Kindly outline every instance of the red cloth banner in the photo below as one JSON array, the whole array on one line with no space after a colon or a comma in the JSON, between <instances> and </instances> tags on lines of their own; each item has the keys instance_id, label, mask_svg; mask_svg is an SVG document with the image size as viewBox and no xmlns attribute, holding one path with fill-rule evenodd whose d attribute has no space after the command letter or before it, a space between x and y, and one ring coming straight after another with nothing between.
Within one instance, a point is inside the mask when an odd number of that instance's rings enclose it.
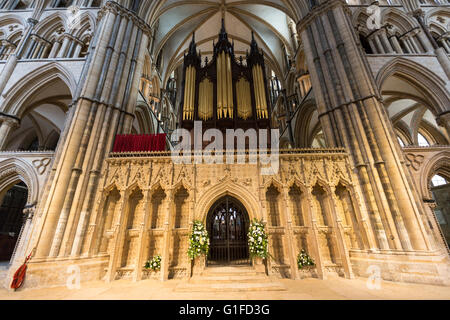
<instances>
[{"instance_id":1,"label":"red cloth banner","mask_svg":"<svg viewBox=\"0 0 450 320\"><path fill-rule=\"evenodd\" d=\"M113 151L114 153L129 152L151 152L166 151L166 134L151 134L149 135L116 135Z\"/></svg>"}]
</instances>

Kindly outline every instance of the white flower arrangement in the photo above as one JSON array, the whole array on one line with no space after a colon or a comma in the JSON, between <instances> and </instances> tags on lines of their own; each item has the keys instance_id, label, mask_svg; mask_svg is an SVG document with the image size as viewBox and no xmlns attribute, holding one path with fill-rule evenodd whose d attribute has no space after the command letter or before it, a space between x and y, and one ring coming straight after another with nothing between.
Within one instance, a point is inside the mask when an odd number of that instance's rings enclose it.
<instances>
[{"instance_id":1,"label":"white flower arrangement","mask_svg":"<svg viewBox=\"0 0 450 320\"><path fill-rule=\"evenodd\" d=\"M249 250L252 257L259 257L265 259L269 256L268 249L268 237L265 231L265 227L261 220L260 222L255 218L250 224L248 235L248 240Z\"/></svg>"},{"instance_id":2,"label":"white flower arrangement","mask_svg":"<svg viewBox=\"0 0 450 320\"><path fill-rule=\"evenodd\" d=\"M307 254L305 250L302 249L297 258L298 269L301 269L307 266L315 266L315 264L312 258Z\"/></svg>"},{"instance_id":3,"label":"white flower arrangement","mask_svg":"<svg viewBox=\"0 0 450 320\"><path fill-rule=\"evenodd\" d=\"M207 230L204 226L201 221L194 221L193 229L191 234L189 238L189 242L188 255L192 261L193 260L200 255L207 255L209 251L209 246L210 242Z\"/></svg>"},{"instance_id":4,"label":"white flower arrangement","mask_svg":"<svg viewBox=\"0 0 450 320\"><path fill-rule=\"evenodd\" d=\"M161 269L161 262L162 258L161 255L157 255L152 258L152 259L147 261L144 267L146 269L150 269L154 271L157 271Z\"/></svg>"}]
</instances>

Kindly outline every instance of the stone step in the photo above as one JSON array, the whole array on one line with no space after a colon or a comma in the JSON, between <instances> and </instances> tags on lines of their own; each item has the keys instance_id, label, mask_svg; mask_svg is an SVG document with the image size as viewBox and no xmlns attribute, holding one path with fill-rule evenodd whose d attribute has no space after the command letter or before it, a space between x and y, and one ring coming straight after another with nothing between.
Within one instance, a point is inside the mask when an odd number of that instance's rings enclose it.
<instances>
[{"instance_id":1,"label":"stone step","mask_svg":"<svg viewBox=\"0 0 450 320\"><path fill-rule=\"evenodd\" d=\"M180 292L238 292L261 291L286 291L286 288L279 283L275 282L250 283L248 282L235 282L233 283L216 283L202 284L184 283L175 288L175 291Z\"/></svg>"},{"instance_id":2,"label":"stone step","mask_svg":"<svg viewBox=\"0 0 450 320\"><path fill-rule=\"evenodd\" d=\"M194 276L185 282L176 287L174 291L187 292L222 292L220 291L235 292L262 291L286 291L285 287L280 283L267 276L264 272L257 272L252 266L209 266L199 275Z\"/></svg>"},{"instance_id":3,"label":"stone step","mask_svg":"<svg viewBox=\"0 0 450 320\"><path fill-rule=\"evenodd\" d=\"M252 267L248 266L244 266L228 267L230 266L223 267L219 267L213 266L215 267L206 267L202 273L201 275L204 276L240 276L242 275L255 276L263 274L263 273L258 272Z\"/></svg>"},{"instance_id":4,"label":"stone step","mask_svg":"<svg viewBox=\"0 0 450 320\"><path fill-rule=\"evenodd\" d=\"M188 280L191 283L224 283L245 282L251 282L251 283L267 281L267 276L263 275L249 275L245 274L245 275L206 275L195 276Z\"/></svg>"}]
</instances>

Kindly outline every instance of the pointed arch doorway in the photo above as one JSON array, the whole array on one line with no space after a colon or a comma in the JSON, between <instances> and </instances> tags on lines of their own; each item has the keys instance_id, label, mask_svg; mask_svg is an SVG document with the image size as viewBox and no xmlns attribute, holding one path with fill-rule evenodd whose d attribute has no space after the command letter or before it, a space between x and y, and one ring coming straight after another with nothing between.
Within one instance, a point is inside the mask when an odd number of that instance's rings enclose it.
<instances>
[{"instance_id":1,"label":"pointed arch doorway","mask_svg":"<svg viewBox=\"0 0 450 320\"><path fill-rule=\"evenodd\" d=\"M225 196L218 200L211 208L207 217L207 228L210 238L210 249L207 261L207 265L244 265L250 263L247 238L247 234L249 223L249 219L248 214L244 206L236 199L230 196Z\"/></svg>"}]
</instances>

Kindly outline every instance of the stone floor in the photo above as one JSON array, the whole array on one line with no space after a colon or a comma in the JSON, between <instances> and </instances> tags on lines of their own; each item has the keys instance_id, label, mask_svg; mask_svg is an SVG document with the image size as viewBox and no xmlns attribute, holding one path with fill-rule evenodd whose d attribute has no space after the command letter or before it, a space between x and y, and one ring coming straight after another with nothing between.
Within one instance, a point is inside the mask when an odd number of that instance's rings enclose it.
<instances>
[{"instance_id":1,"label":"stone floor","mask_svg":"<svg viewBox=\"0 0 450 320\"><path fill-rule=\"evenodd\" d=\"M421 299L431 299L450 300L450 287L401 283L382 281L379 290L367 288L367 279L363 278L348 280L341 278L329 278L325 280L312 279L294 280L280 280L287 291L280 291L230 292L212 293L202 292L179 292L175 290L178 286L185 284L185 280L170 280L166 282L161 282L154 280L146 280L135 283L127 280L120 280L107 284L101 281L81 283L80 289L69 290L65 287L58 287L42 289L20 289L15 292L0 288L0 300L14 300L19 299L42 300L52 299L61 300L93 299L98 300L110 299L115 300L122 299L143 300L170 300L174 299L181 300L223 300L227 299L234 300L253 300L264 299L279 300L342 299L346 300L351 299Z\"/></svg>"}]
</instances>

